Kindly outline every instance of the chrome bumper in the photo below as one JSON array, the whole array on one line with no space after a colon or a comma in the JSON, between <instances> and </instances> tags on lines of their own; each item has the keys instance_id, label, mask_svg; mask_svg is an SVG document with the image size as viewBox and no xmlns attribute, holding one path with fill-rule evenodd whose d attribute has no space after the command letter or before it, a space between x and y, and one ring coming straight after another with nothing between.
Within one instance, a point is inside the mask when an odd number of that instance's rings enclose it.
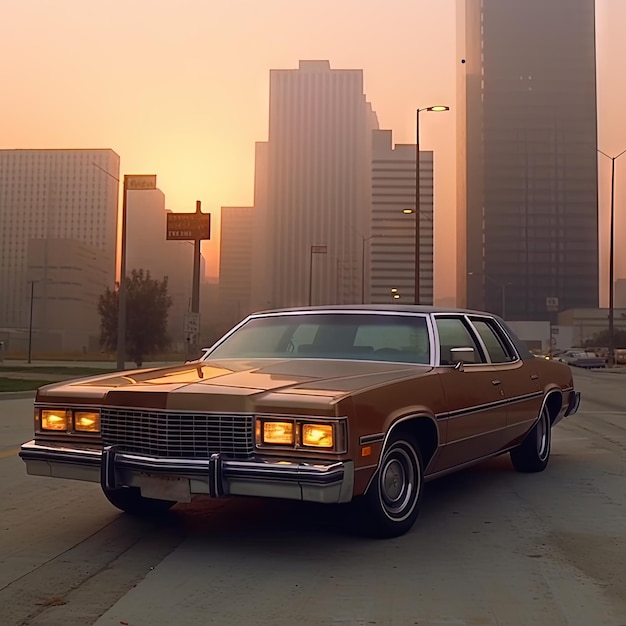
<instances>
[{"instance_id":1,"label":"chrome bumper","mask_svg":"<svg viewBox=\"0 0 626 626\"><path fill-rule=\"evenodd\" d=\"M167 480L175 479L183 494L217 497L235 495L282 498L324 503L348 503L353 497L354 470L352 461L334 461L326 463L308 463L289 460L230 460L216 454L207 459L158 458L123 452L114 447L100 448L80 446L73 447L50 444L39 444L33 440L22 445L19 454L26 464L28 474L96 482L109 489L131 486L148 489L147 484L151 480L151 491L145 495L167 499L178 499L166 487ZM154 486L161 478L164 488L161 496Z\"/></svg>"}]
</instances>

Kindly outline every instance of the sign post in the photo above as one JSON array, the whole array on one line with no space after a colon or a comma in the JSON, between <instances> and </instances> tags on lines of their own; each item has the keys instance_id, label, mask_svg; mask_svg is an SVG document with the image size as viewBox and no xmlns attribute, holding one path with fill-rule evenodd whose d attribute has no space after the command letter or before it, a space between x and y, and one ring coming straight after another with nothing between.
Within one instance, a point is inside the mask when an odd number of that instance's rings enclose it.
<instances>
[{"instance_id":1,"label":"sign post","mask_svg":"<svg viewBox=\"0 0 626 626\"><path fill-rule=\"evenodd\" d=\"M127 200L128 191L152 190L156 189L156 175L124 175L123 188L120 263L120 280L118 296L118 312L116 364L117 370L121 370L125 369L126 354L126 331L127 293L126 276Z\"/></svg>"},{"instance_id":2,"label":"sign post","mask_svg":"<svg viewBox=\"0 0 626 626\"><path fill-rule=\"evenodd\" d=\"M185 317L184 327L187 360L199 358L200 314L199 298L200 288L200 241L210 239L210 213L201 213L201 201L196 201L196 213L167 213L166 240L194 240L194 255L192 289L191 310Z\"/></svg>"}]
</instances>

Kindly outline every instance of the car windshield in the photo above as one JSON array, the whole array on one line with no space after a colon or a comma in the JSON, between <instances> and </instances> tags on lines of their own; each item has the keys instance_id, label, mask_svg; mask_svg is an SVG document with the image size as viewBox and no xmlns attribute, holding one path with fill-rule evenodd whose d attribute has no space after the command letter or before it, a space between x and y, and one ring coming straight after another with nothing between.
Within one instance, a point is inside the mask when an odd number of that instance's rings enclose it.
<instances>
[{"instance_id":1,"label":"car windshield","mask_svg":"<svg viewBox=\"0 0 626 626\"><path fill-rule=\"evenodd\" d=\"M310 358L390 361L428 364L430 360L429 334L425 316L317 313L313 314L291 314L271 315L250 319L205 355L204 360L232 358Z\"/></svg>"}]
</instances>

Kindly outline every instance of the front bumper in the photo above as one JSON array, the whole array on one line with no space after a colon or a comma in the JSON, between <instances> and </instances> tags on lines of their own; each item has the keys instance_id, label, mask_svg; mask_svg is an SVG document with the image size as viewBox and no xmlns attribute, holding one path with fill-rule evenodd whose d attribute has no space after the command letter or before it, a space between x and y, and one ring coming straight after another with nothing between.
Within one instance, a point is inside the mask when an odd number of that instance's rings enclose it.
<instances>
[{"instance_id":1,"label":"front bumper","mask_svg":"<svg viewBox=\"0 0 626 626\"><path fill-rule=\"evenodd\" d=\"M33 440L22 445L19 455L27 465L27 474L99 482L104 488L139 487L145 496L188 502L194 494L215 497L234 495L281 498L323 503L343 503L352 500L354 480L354 470L352 461L335 461L323 463L309 463L283 459L271 460L266 459L230 460L216 454L207 459L158 458L120 451L114 447L101 448L97 447L42 444Z\"/></svg>"}]
</instances>

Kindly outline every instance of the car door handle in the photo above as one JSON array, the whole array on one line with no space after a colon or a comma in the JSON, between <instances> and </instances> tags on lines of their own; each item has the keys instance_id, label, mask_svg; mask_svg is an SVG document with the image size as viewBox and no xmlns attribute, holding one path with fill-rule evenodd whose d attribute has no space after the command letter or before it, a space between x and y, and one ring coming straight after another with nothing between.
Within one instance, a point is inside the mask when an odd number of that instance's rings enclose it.
<instances>
[{"instance_id":1,"label":"car door handle","mask_svg":"<svg viewBox=\"0 0 626 626\"><path fill-rule=\"evenodd\" d=\"M495 379L491 381L494 386L496 386L501 384L501 381L497 379Z\"/></svg>"}]
</instances>

